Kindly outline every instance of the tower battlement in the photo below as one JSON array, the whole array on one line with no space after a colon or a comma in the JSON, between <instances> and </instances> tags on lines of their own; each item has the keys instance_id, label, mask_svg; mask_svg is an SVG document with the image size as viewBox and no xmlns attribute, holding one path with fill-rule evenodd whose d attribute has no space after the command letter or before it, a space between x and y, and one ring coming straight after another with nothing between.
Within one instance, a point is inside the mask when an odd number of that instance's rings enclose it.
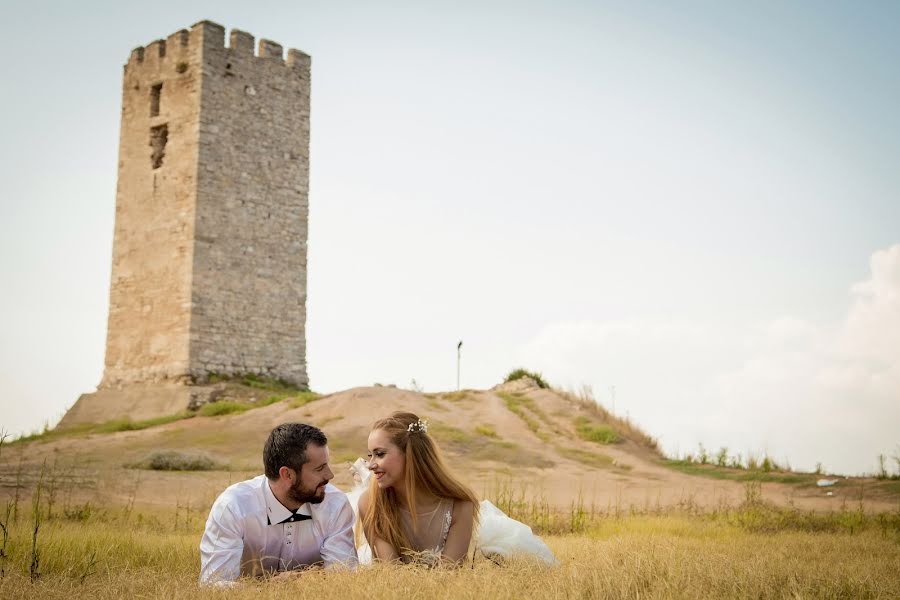
<instances>
[{"instance_id":1,"label":"tower battlement","mask_svg":"<svg viewBox=\"0 0 900 600\"><path fill-rule=\"evenodd\" d=\"M92 420L90 406L102 406L103 420L119 416L140 418L186 409L187 398L196 403L198 389L212 374L231 375L256 374L307 386L305 333L309 163L310 56L236 29L230 31L227 46L224 26L203 21L131 51L124 68L119 161L109 318L104 375L97 393L83 396L64 420L64 425ZM168 386L164 408L141 406L147 386Z\"/></svg>"},{"instance_id":2,"label":"tower battlement","mask_svg":"<svg viewBox=\"0 0 900 600\"><path fill-rule=\"evenodd\" d=\"M236 29L230 30L226 47L225 27L210 21L201 21L192 26L190 30L182 29L163 39L156 40L145 46L140 46L133 49L125 66L126 70L141 67L146 63L156 67L164 63L173 63L173 68L177 68L178 63L188 58L191 53L213 50L225 51L230 54L243 57L251 56L259 59L276 60L293 69L309 69L310 57L302 51L292 48L288 49L286 57L283 45L267 39L260 39L257 44L252 34Z\"/></svg>"}]
</instances>

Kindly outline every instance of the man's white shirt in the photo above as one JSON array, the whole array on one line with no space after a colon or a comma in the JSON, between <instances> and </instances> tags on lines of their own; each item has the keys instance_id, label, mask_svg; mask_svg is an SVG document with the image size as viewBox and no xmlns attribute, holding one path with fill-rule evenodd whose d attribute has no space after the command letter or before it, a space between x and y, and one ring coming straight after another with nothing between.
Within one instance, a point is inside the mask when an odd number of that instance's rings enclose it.
<instances>
[{"instance_id":1,"label":"man's white shirt","mask_svg":"<svg viewBox=\"0 0 900 600\"><path fill-rule=\"evenodd\" d=\"M301 566L322 563L326 567L343 566L353 569L358 562L353 533L354 514L347 496L332 484L326 485L324 500L318 504L304 504L297 511L296 516L276 499L264 474L255 478L232 485L221 494L212 506L200 546L201 558L200 584L205 584L235 580L242 575L260 575L267 572L291 570Z\"/></svg>"}]
</instances>

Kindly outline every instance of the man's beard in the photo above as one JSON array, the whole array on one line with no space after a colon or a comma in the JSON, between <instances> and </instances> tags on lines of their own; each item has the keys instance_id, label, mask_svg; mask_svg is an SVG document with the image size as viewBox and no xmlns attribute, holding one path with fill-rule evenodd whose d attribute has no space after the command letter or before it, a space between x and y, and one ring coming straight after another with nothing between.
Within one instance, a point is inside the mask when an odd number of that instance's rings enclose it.
<instances>
[{"instance_id":1,"label":"man's beard","mask_svg":"<svg viewBox=\"0 0 900 600\"><path fill-rule=\"evenodd\" d=\"M323 480L320 487L310 489L302 487L298 478L288 491L288 496L295 502L302 504L306 503L315 504L321 503L325 497L325 491L324 487L328 482Z\"/></svg>"}]
</instances>

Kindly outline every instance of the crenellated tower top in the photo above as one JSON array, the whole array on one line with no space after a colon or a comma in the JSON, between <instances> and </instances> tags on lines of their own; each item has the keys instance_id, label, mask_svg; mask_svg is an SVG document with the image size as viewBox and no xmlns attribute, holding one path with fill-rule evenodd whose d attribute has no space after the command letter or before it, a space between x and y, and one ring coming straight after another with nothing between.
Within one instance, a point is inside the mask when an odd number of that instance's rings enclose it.
<instances>
[{"instance_id":1,"label":"crenellated tower top","mask_svg":"<svg viewBox=\"0 0 900 600\"><path fill-rule=\"evenodd\" d=\"M182 29L163 39L156 40L145 46L140 46L133 49L125 66L126 71L133 69L182 69L191 57L198 58L205 51L226 51L231 54L247 57L251 56L261 60L277 61L292 69L309 70L310 56L299 50L292 48L287 50L286 56L282 45L267 39L259 39L257 45L252 34L236 29L231 30L226 44L225 28L221 25L205 19L193 25L190 29Z\"/></svg>"}]
</instances>

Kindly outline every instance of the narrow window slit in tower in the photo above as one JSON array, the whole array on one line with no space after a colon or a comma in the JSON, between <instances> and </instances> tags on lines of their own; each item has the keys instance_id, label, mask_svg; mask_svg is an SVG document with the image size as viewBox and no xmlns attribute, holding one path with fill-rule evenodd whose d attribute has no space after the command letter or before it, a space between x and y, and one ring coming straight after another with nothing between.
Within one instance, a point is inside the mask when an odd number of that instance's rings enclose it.
<instances>
[{"instance_id":1,"label":"narrow window slit in tower","mask_svg":"<svg viewBox=\"0 0 900 600\"><path fill-rule=\"evenodd\" d=\"M167 123L156 127L152 127L150 131L150 145L152 149L151 160L153 169L157 169L162 166L163 158L165 154L165 148L168 136Z\"/></svg>"},{"instance_id":2,"label":"narrow window slit in tower","mask_svg":"<svg viewBox=\"0 0 900 600\"><path fill-rule=\"evenodd\" d=\"M161 94L163 83L158 83L160 84L153 85L151 89L150 106L150 116L153 117L160 115L160 106Z\"/></svg>"}]
</instances>

